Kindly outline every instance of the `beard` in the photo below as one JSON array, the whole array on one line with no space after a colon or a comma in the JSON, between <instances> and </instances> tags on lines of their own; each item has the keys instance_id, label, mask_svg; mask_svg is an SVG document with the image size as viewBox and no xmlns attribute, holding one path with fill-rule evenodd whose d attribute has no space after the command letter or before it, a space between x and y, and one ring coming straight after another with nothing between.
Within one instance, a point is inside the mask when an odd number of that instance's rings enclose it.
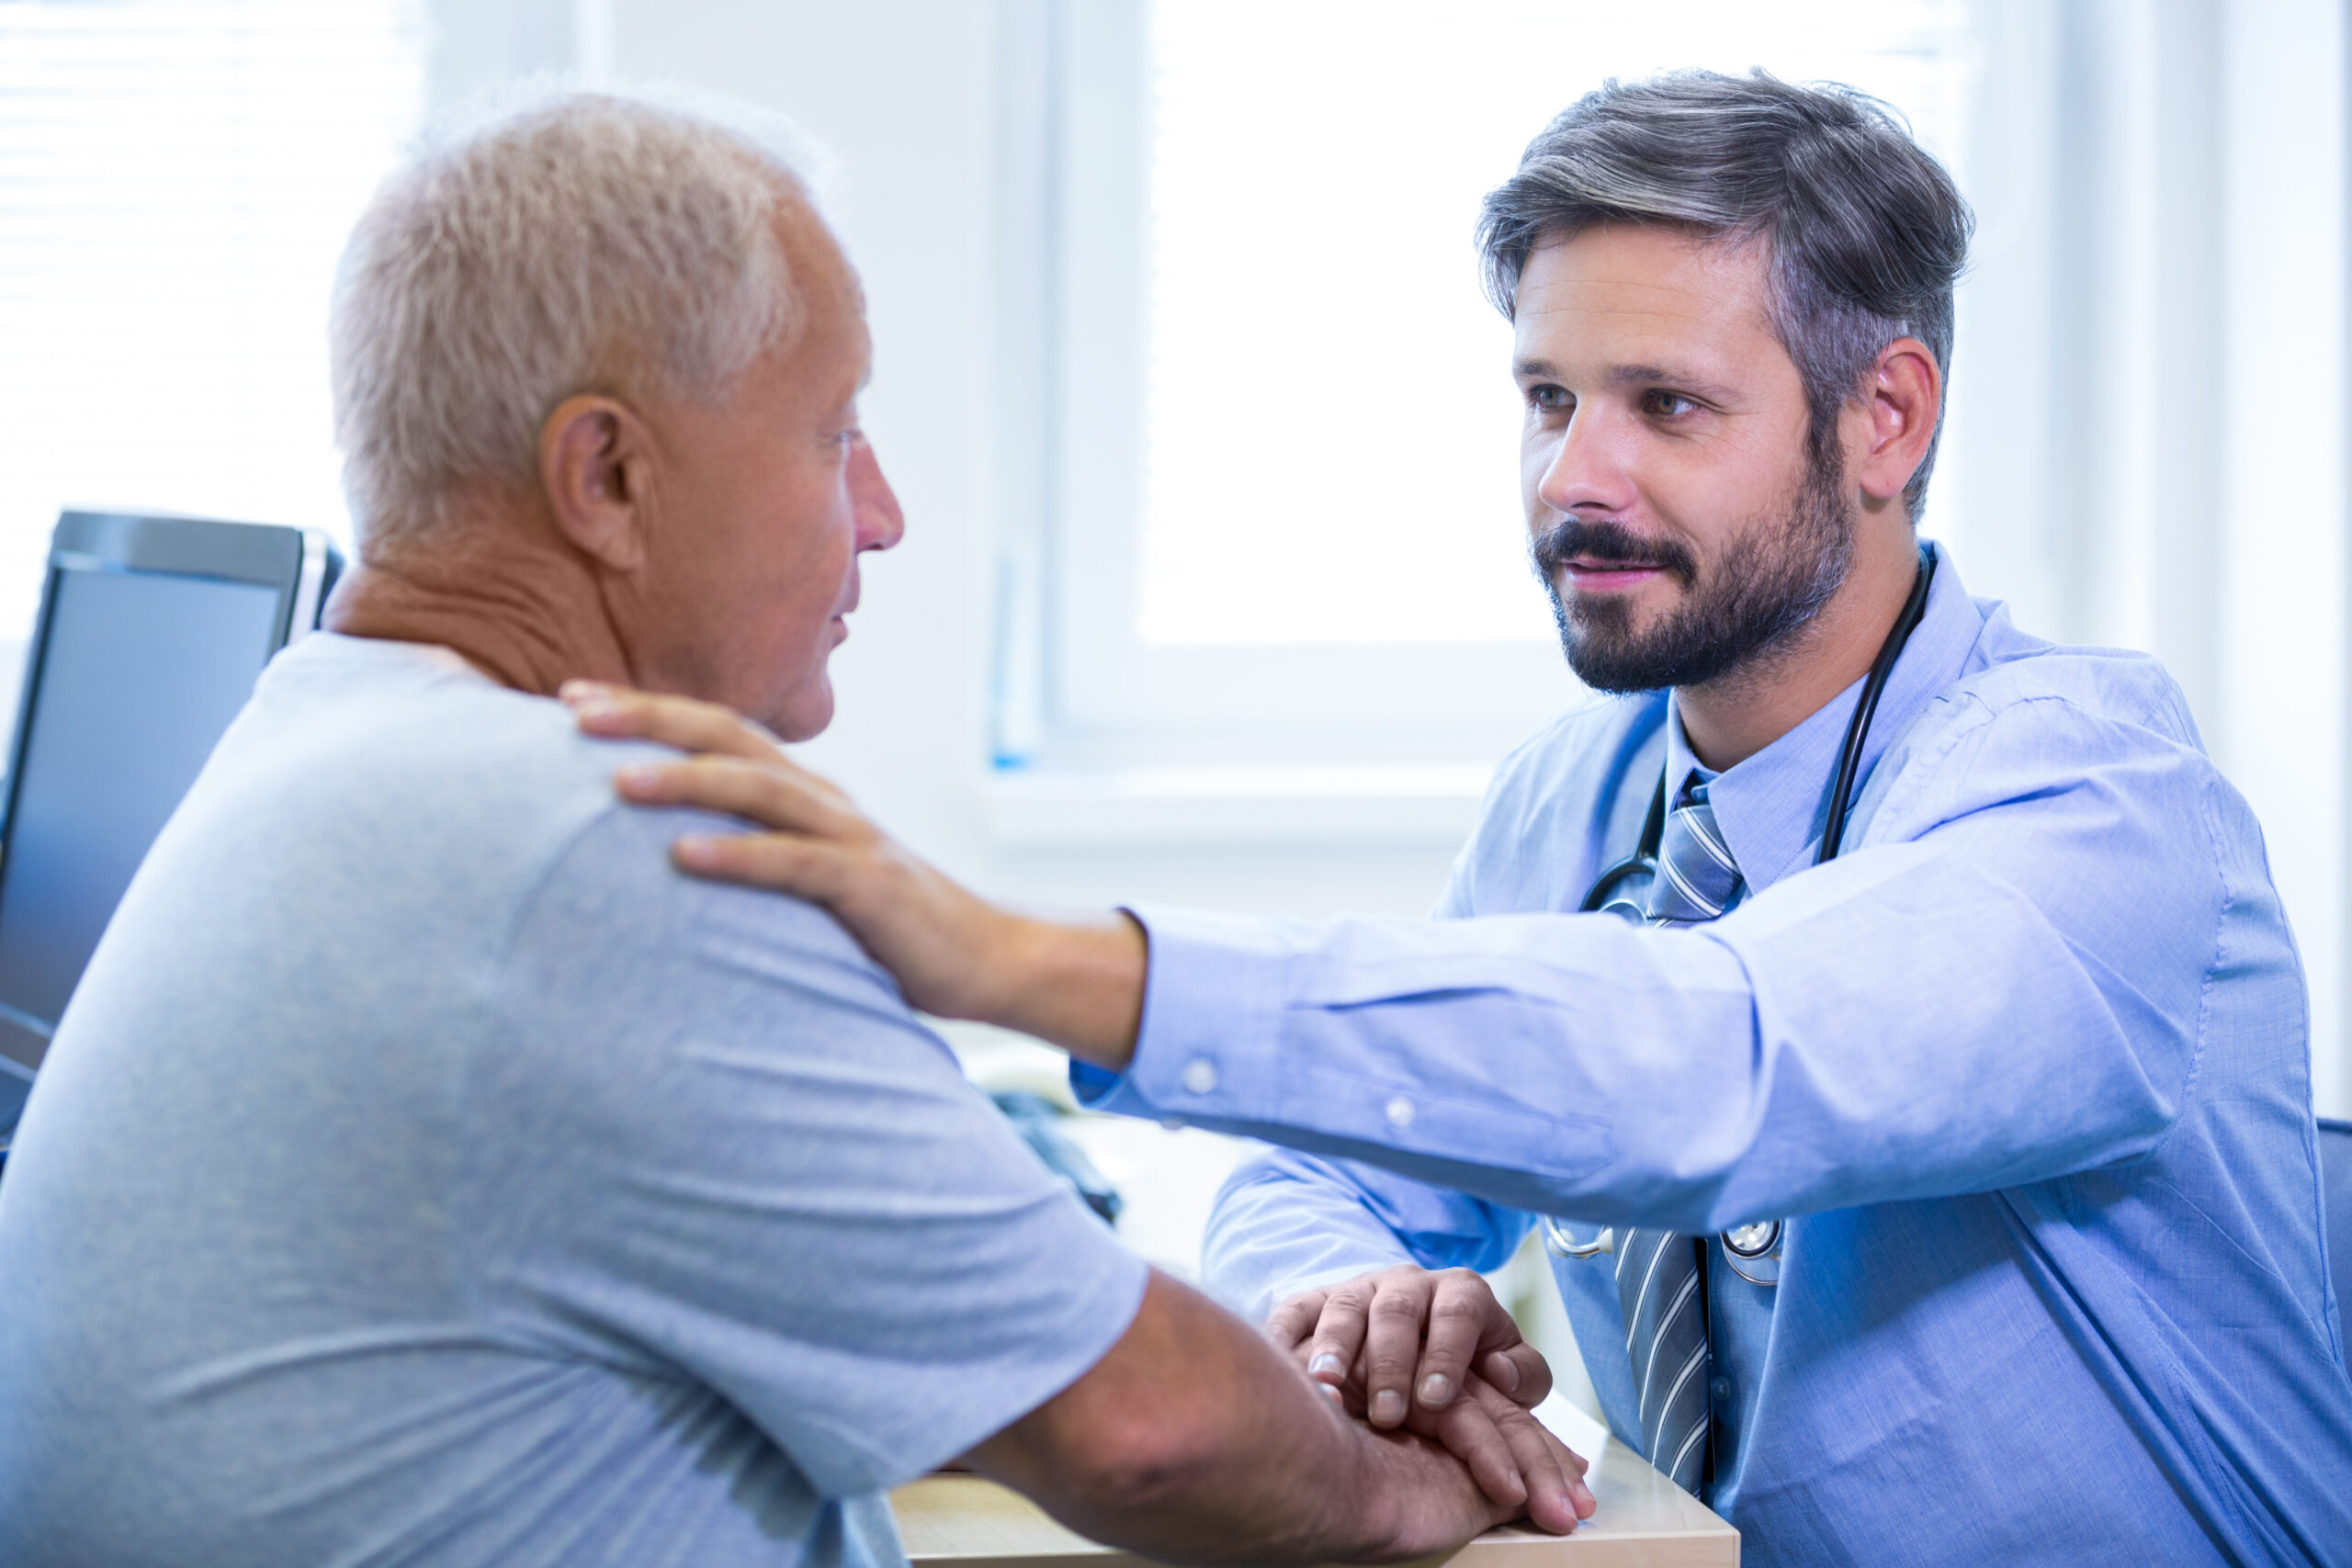
<instances>
[{"instance_id":1,"label":"beard","mask_svg":"<svg viewBox=\"0 0 2352 1568\"><path fill-rule=\"evenodd\" d=\"M1571 669L1587 686L1611 694L1704 685L1784 644L1808 624L1841 586L1851 566L1857 520L1843 497L1838 461L1815 458L1778 526L1754 526L1731 540L1704 571L1687 547L1671 536L1649 542L1619 524L1568 516L1534 540L1532 552L1535 570L1552 601L1563 649ZM1577 558L1652 564L1683 583L1684 601L1645 634L1634 631L1632 605L1619 594L1579 595L1571 606L1557 584L1566 561Z\"/></svg>"}]
</instances>

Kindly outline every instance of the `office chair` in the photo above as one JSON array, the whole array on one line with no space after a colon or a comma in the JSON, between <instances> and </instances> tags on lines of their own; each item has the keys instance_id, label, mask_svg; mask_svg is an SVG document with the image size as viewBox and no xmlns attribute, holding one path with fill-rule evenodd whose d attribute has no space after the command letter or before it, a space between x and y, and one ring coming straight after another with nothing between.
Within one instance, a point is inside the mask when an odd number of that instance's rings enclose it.
<instances>
[{"instance_id":1,"label":"office chair","mask_svg":"<svg viewBox=\"0 0 2352 1568\"><path fill-rule=\"evenodd\" d=\"M2324 1247L2337 1301L2341 1329L2352 1330L2352 1122L2318 1118L2318 1145L2324 1198Z\"/></svg>"}]
</instances>

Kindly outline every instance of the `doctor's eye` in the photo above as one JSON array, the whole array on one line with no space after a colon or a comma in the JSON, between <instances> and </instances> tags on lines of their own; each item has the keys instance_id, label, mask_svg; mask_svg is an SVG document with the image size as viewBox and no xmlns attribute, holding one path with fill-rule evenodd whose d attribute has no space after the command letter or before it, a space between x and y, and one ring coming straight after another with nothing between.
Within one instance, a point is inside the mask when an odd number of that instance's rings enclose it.
<instances>
[{"instance_id":1,"label":"doctor's eye","mask_svg":"<svg viewBox=\"0 0 2352 1568\"><path fill-rule=\"evenodd\" d=\"M1531 408L1554 412L1570 412L1573 408L1575 400L1564 388L1551 384L1539 384L1527 389L1525 396Z\"/></svg>"},{"instance_id":2,"label":"doctor's eye","mask_svg":"<svg viewBox=\"0 0 2352 1568\"><path fill-rule=\"evenodd\" d=\"M1681 394L1660 389L1654 389L1644 395L1644 412L1658 417L1675 418L1695 412L1700 406L1696 400Z\"/></svg>"}]
</instances>

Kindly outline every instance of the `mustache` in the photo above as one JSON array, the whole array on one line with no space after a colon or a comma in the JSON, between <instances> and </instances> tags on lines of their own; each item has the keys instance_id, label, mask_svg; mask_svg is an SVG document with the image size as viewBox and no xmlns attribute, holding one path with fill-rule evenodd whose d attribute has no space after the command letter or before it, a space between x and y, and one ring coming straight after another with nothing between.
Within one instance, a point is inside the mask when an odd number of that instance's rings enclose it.
<instances>
[{"instance_id":1,"label":"mustache","mask_svg":"<svg viewBox=\"0 0 2352 1568\"><path fill-rule=\"evenodd\" d=\"M1617 523L1585 519L1571 514L1532 540L1532 555L1538 575L1549 585L1555 581L1560 571L1571 559L1655 566L1678 578L1687 587L1693 585L1698 564L1687 547L1672 537L1646 539Z\"/></svg>"}]
</instances>

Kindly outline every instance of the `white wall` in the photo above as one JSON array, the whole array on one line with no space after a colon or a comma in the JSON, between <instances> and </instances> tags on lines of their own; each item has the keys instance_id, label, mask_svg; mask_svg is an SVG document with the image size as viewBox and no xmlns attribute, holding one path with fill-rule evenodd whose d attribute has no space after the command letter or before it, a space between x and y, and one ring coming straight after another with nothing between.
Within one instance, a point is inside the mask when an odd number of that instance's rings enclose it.
<instances>
[{"instance_id":1,"label":"white wall","mask_svg":"<svg viewBox=\"0 0 2352 1568\"><path fill-rule=\"evenodd\" d=\"M2217 521L2221 533L2218 755L2260 816L2272 850L2272 869L2300 939L2312 989L2315 1101L2324 1114L2352 1115L2352 1017L2347 1017L2345 974L2352 954L2352 924L2347 924L2346 817L2352 784L2347 769L2347 598L2352 598L2352 566L2347 566L2346 443L2352 428L2346 380L2347 337L2346 19L2341 0L2247 0L2224 6L2226 247L2227 309L2222 373L2212 389L2182 388L2194 403L2196 436L2221 442L2227 457Z\"/></svg>"},{"instance_id":2,"label":"white wall","mask_svg":"<svg viewBox=\"0 0 2352 1568\"><path fill-rule=\"evenodd\" d=\"M2211 752L2259 817L2310 979L2314 1099L2322 1113L2352 1114L2352 1020L2346 1004L2347 752L2346 490L2346 47L2342 0L1979 0L1986 72L1970 164L1982 225L1961 297L1952 416L1960 457L1930 504L1929 528L1951 541L1973 591L2007 600L2022 626L2062 640L2144 649L2160 656L2185 689Z\"/></svg>"}]
</instances>

